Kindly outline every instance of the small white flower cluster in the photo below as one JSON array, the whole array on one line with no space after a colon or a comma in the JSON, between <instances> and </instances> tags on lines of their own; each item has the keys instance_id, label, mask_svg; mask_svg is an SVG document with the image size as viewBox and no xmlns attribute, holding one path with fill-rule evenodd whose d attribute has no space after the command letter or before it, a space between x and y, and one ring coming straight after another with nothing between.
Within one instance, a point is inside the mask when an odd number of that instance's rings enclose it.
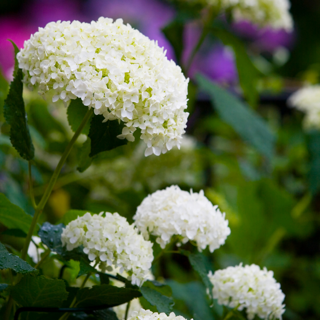
<instances>
[{"instance_id":1,"label":"small white flower cluster","mask_svg":"<svg viewBox=\"0 0 320 320\"><path fill-rule=\"evenodd\" d=\"M246 20L256 24L263 27L267 26L271 27L275 29L284 29L288 31L291 31L293 27L293 23L291 15L289 11L290 7L290 2L287 0L206 0L209 5L215 6L219 6L223 10L230 11L234 19L238 21Z\"/></svg>"},{"instance_id":2,"label":"small white flower cluster","mask_svg":"<svg viewBox=\"0 0 320 320\"><path fill-rule=\"evenodd\" d=\"M131 317L128 318L128 320L186 320L184 317L180 316L176 316L173 312L168 315L170 316L168 316L164 313L158 313L147 310L141 309L141 310L137 312L137 311L132 314Z\"/></svg>"},{"instance_id":3,"label":"small white flower cluster","mask_svg":"<svg viewBox=\"0 0 320 320\"><path fill-rule=\"evenodd\" d=\"M120 268L120 272L126 271L131 278L132 283L139 285L143 283L150 274L149 270L153 259L152 243L143 239L142 235L138 234L137 230L133 226L129 224L125 218L116 213L113 214L106 212L105 216L87 213L83 216L76 219L70 222L63 231L61 236L62 244L67 246L67 250L72 250L82 245L84 253L88 255L89 260L93 261L95 260L106 263L106 265Z\"/></svg>"},{"instance_id":4,"label":"small white flower cluster","mask_svg":"<svg viewBox=\"0 0 320 320\"><path fill-rule=\"evenodd\" d=\"M306 116L304 120L304 124L306 128L311 128L320 129L320 85L316 85L305 87L299 90L292 95L290 97L288 101L289 105L296 108L301 111L306 113Z\"/></svg>"},{"instance_id":5,"label":"small white flower cluster","mask_svg":"<svg viewBox=\"0 0 320 320\"><path fill-rule=\"evenodd\" d=\"M196 193L183 191L177 186L171 186L164 190L158 191L144 199L138 208L134 218L136 226L142 233L147 240L149 237L149 233L157 237L157 241L163 249L170 241L172 236L177 235L182 236L182 242L185 243L190 240L195 241L199 251L204 250L208 245L211 252L223 245L227 237L230 233L230 229L228 226L228 220L225 219L225 214L221 213L217 206L213 206L211 202L205 197L203 191Z\"/></svg>"},{"instance_id":6,"label":"small white flower cluster","mask_svg":"<svg viewBox=\"0 0 320 320\"><path fill-rule=\"evenodd\" d=\"M256 265L247 265L243 267L241 263L239 266L226 268L222 270L218 270L213 274L210 272L208 276L214 287L213 290L213 295L215 299L218 299L219 304L242 310L246 308L248 319L251 320L256 315L263 319L282 319L282 315L284 312L284 307L283 302L285 297L280 287L280 284L276 282L273 276L273 271L267 271L266 267L262 270Z\"/></svg>"},{"instance_id":7,"label":"small white flower cluster","mask_svg":"<svg viewBox=\"0 0 320 320\"><path fill-rule=\"evenodd\" d=\"M73 99L80 98L87 107L94 108L94 113L104 115L105 121L118 119L125 123L122 133L118 138L134 141L133 134L137 128L141 128L141 137L147 145L146 155L154 154L159 155L166 152L175 146L180 147L181 138L185 130L188 114L184 110L187 106L187 92L188 82L175 62L166 58L166 52L156 42L151 40L129 25L124 25L121 19L114 21L107 18L99 18L98 22L82 23L78 21L68 22L52 22L41 28L24 43L24 47L17 55L19 66L23 71L25 76L24 81L30 86L37 86L40 94L53 94L53 102L60 100L66 103Z\"/></svg>"}]
</instances>

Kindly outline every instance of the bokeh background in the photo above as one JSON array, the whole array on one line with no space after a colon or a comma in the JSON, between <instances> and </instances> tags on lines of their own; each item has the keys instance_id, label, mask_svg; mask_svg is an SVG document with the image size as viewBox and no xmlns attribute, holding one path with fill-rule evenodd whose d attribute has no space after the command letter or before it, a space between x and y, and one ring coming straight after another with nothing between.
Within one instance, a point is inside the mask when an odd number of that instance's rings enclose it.
<instances>
[{"instance_id":1,"label":"bokeh background","mask_svg":"<svg viewBox=\"0 0 320 320\"><path fill-rule=\"evenodd\" d=\"M137 141L96 158L92 166L83 173L75 172L77 152L72 153L51 197L43 219L54 223L60 221L68 209L85 209L94 212L107 211L120 213L131 221L137 207L148 194L174 184L186 190L204 190L207 197L225 211L232 231L224 246L206 259L210 268L217 269L240 263L255 263L273 270L286 296L286 308L285 319L320 319L320 192L320 136L318 131L307 130L303 125L303 114L287 106L286 100L290 94L305 84L318 84L320 74L320 36L319 32L320 4L318 0L292 0L291 12L294 20L294 31L290 33L283 30L261 29L247 22L239 22L229 26L230 31L243 42L259 74L258 89L260 98L255 110L265 119L276 137L276 150L271 160L267 159L239 137L235 130L217 115L204 93L193 94L189 107L190 116L187 131L181 150L173 150L162 156L143 157L144 147ZM51 21L64 20L77 20L89 22L100 17L121 18L164 47L169 58L176 60L175 52L161 30L173 20L178 10L174 3L160 0L32 0L1 0L0 5L0 66L2 75L0 81L0 99L1 109L12 75L14 59L12 45L6 39L11 39L21 48L30 35ZM36 180L35 195L41 196L43 188L53 170L71 135L63 106L53 105L30 92L25 92L31 134L36 148L36 161L33 171ZM173 254L166 256L154 271L157 276L169 279L178 312L190 317L196 314L202 319L214 319L214 315L203 302L206 298L204 289L185 259ZM198 71L232 92L239 93L238 73L233 50L209 35L194 61L188 75L192 80ZM1 111L0 160L0 189L9 199L32 215L33 209L27 197L27 163L19 159L8 138L8 130ZM193 19L187 23L184 31L182 62L187 60L200 34L199 21ZM13 245L19 247L19 240L12 239ZM0 234L0 239L8 236Z\"/></svg>"}]
</instances>

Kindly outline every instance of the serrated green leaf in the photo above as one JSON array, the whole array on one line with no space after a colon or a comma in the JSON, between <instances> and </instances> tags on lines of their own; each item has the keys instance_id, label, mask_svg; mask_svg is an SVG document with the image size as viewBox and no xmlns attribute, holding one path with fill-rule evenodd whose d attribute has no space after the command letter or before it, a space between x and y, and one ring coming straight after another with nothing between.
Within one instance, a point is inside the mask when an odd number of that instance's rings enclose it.
<instances>
[{"instance_id":1,"label":"serrated green leaf","mask_svg":"<svg viewBox=\"0 0 320 320\"><path fill-rule=\"evenodd\" d=\"M10 140L14 148L17 150L21 157L27 160L32 160L34 157L34 148L31 139L30 133L27 124L24 102L22 95L23 89L23 82L22 84L23 75L22 70L18 68L18 63L15 57L15 64L14 78L10 85L10 89L4 104L4 116L8 124L11 126L10 131ZM16 45L12 41L15 51L15 56L19 51Z\"/></svg>"},{"instance_id":2,"label":"serrated green leaf","mask_svg":"<svg viewBox=\"0 0 320 320\"><path fill-rule=\"evenodd\" d=\"M78 158L79 160L77 170L82 173L83 172L91 165L93 159L94 158L90 157L91 147L91 138L90 140L89 136L80 149L78 154Z\"/></svg>"},{"instance_id":3,"label":"serrated green leaf","mask_svg":"<svg viewBox=\"0 0 320 320\"><path fill-rule=\"evenodd\" d=\"M208 290L211 298L213 299L212 290L213 290L213 286L211 282L208 277L208 273L209 271L207 270L203 254L199 253L191 253L187 251L183 250L179 251L186 256L187 256L191 265L194 270L200 277L205 286Z\"/></svg>"},{"instance_id":4,"label":"serrated green leaf","mask_svg":"<svg viewBox=\"0 0 320 320\"><path fill-rule=\"evenodd\" d=\"M245 97L246 97L250 105L254 106L257 102L258 98L257 81L258 83L258 71L253 64L249 56L243 43L235 36L224 29L213 28L212 30L213 34L219 38L223 43L224 45L232 47L235 55L235 60L239 77L239 81Z\"/></svg>"},{"instance_id":5,"label":"serrated green leaf","mask_svg":"<svg viewBox=\"0 0 320 320\"><path fill-rule=\"evenodd\" d=\"M35 272L38 271L32 267L26 262L19 257L8 252L8 251L2 243L0 243L0 268L1 270L5 269L9 269L13 270L18 273L23 273L21 274Z\"/></svg>"},{"instance_id":6,"label":"serrated green leaf","mask_svg":"<svg viewBox=\"0 0 320 320\"><path fill-rule=\"evenodd\" d=\"M265 122L260 116L234 96L212 82L202 75L197 75L197 81L201 89L205 92L210 95L211 101L221 118L230 125L231 125L236 132L241 136L243 140L250 144L262 154L266 156L270 159L272 158L274 151L274 147L275 139L274 135L270 130Z\"/></svg>"},{"instance_id":7,"label":"serrated green leaf","mask_svg":"<svg viewBox=\"0 0 320 320\"><path fill-rule=\"evenodd\" d=\"M17 303L22 306L27 307L61 307L63 301L67 299L68 295L66 288L65 282L63 280L53 279L46 278L45 276L38 276L36 277L28 275L24 276L18 284L12 287L11 292L12 296Z\"/></svg>"},{"instance_id":8,"label":"serrated green leaf","mask_svg":"<svg viewBox=\"0 0 320 320\"><path fill-rule=\"evenodd\" d=\"M184 24L182 20L181 22L181 19L176 18L163 28L161 30L164 35L171 45L174 50L175 56L177 60L178 64L180 64L183 50L184 46L183 40L184 28Z\"/></svg>"},{"instance_id":9,"label":"serrated green leaf","mask_svg":"<svg viewBox=\"0 0 320 320\"><path fill-rule=\"evenodd\" d=\"M106 305L106 308L116 306L127 302L133 299L142 296L139 290L128 288L120 288L105 284L98 286L94 286L91 288L85 288L80 290L77 294L77 300L76 307L82 307L97 306Z\"/></svg>"},{"instance_id":10,"label":"serrated green leaf","mask_svg":"<svg viewBox=\"0 0 320 320\"><path fill-rule=\"evenodd\" d=\"M148 287L142 286L140 289L142 295L149 303L157 308L158 312L163 312L167 314L169 314L171 311L174 304L172 298L170 298L161 294L161 293L153 289Z\"/></svg>"},{"instance_id":11,"label":"serrated green leaf","mask_svg":"<svg viewBox=\"0 0 320 320\"><path fill-rule=\"evenodd\" d=\"M77 130L85 116L88 111L88 107L83 105L82 100L79 98L76 99L71 101L68 107L67 112L67 116L69 124L71 128L74 132ZM88 121L82 131L83 134L87 135L89 134L90 126L90 121Z\"/></svg>"},{"instance_id":12,"label":"serrated green leaf","mask_svg":"<svg viewBox=\"0 0 320 320\"><path fill-rule=\"evenodd\" d=\"M96 115L92 118L91 122L89 135L88 135L91 140L91 151L89 156L92 157L99 153L104 151L108 151L123 145L128 144L126 139L121 140L116 137L121 134L124 125L121 121L119 124L118 120L103 122L105 118L101 115Z\"/></svg>"},{"instance_id":13,"label":"serrated green leaf","mask_svg":"<svg viewBox=\"0 0 320 320\"><path fill-rule=\"evenodd\" d=\"M32 221L32 217L24 212L21 208L14 204L10 202L4 194L0 193L0 220L3 225L10 229L19 229L23 231L23 232L27 234L30 227Z\"/></svg>"}]
</instances>

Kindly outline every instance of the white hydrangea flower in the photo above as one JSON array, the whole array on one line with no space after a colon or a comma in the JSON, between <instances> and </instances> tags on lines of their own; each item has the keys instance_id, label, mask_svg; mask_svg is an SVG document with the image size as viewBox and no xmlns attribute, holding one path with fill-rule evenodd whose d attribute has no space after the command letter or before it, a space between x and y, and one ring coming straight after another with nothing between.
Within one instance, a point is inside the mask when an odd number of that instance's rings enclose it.
<instances>
[{"instance_id":1,"label":"white hydrangea flower","mask_svg":"<svg viewBox=\"0 0 320 320\"><path fill-rule=\"evenodd\" d=\"M196 193L183 191L177 186L171 186L164 190L158 191L144 199L133 218L137 227L142 233L147 240L149 236L149 232L158 238L156 240L163 249L170 241L172 236L177 235L182 236L182 242L185 243L190 240L195 241L199 251L204 250L208 245L211 252L223 245L227 237L230 233L230 229L228 226L228 220L225 219L225 214L221 213L217 206L213 206L211 202L205 197L203 191Z\"/></svg>"},{"instance_id":2,"label":"white hydrangea flower","mask_svg":"<svg viewBox=\"0 0 320 320\"><path fill-rule=\"evenodd\" d=\"M293 27L293 23L291 15L289 11L290 7L290 3L289 0L202 0L207 2L208 5L216 6L221 9L226 11L230 11L233 17L237 21L246 20L259 25L263 27L265 26L269 26L275 29L286 29L287 31L291 31Z\"/></svg>"},{"instance_id":3,"label":"white hydrangea flower","mask_svg":"<svg viewBox=\"0 0 320 320\"><path fill-rule=\"evenodd\" d=\"M273 271L268 271L265 267L262 271L258 266L253 264L244 266L241 263L239 266L226 268L222 270L218 270L213 274L210 272L208 276L214 287L213 290L213 295L215 299L218 299L219 304L240 310L246 309L247 315L249 320L253 319L255 315L256 315L263 319L282 319L282 315L284 312L284 305L282 304L285 296L281 290L279 282L278 284L273 276Z\"/></svg>"},{"instance_id":4,"label":"white hydrangea flower","mask_svg":"<svg viewBox=\"0 0 320 320\"><path fill-rule=\"evenodd\" d=\"M134 298L136 299L131 300L128 315L129 319L135 312L141 311L139 310L142 309L142 307L140 303L139 298ZM127 305L127 303L114 307L113 308L113 309L116 314L118 319L121 320L125 320L125 316Z\"/></svg>"},{"instance_id":5,"label":"white hydrangea flower","mask_svg":"<svg viewBox=\"0 0 320 320\"><path fill-rule=\"evenodd\" d=\"M133 226L129 224L125 218L116 213L113 214L106 212L104 217L101 212L99 215L87 213L83 216L76 219L70 222L63 231L61 236L62 244L67 246L67 250L72 250L82 244L84 253L88 255L89 260L93 261L96 260L104 263L108 266L120 268L120 272L126 271L130 277L133 284L141 285L149 276L151 265L153 258L152 243L144 239Z\"/></svg>"},{"instance_id":6,"label":"white hydrangea flower","mask_svg":"<svg viewBox=\"0 0 320 320\"><path fill-rule=\"evenodd\" d=\"M160 313L153 312L149 310L140 309L140 311L136 311L127 319L130 320L186 320L184 317L180 316L176 316L173 312L168 316L164 313Z\"/></svg>"},{"instance_id":7,"label":"white hydrangea flower","mask_svg":"<svg viewBox=\"0 0 320 320\"><path fill-rule=\"evenodd\" d=\"M311 128L320 129L320 85L316 85L312 86L308 86L301 89L292 94L289 99L288 102L289 105L298 109L306 114L306 116L304 120L304 124L306 128Z\"/></svg>"},{"instance_id":8,"label":"white hydrangea flower","mask_svg":"<svg viewBox=\"0 0 320 320\"><path fill-rule=\"evenodd\" d=\"M121 19L115 20L100 17L98 22L82 23L78 21L68 22L52 22L41 28L24 43L24 47L17 55L19 66L23 71L25 76L24 80L30 87L37 87L40 94L48 93L53 95L53 102L60 100L66 103L75 98L81 98L84 105L94 109L95 114L104 115L105 121L118 119L125 123L122 133L118 138L134 141L133 134L137 128L141 129L141 137L147 145L146 155L154 154L159 155L166 152L176 145L179 149L182 136L185 130L188 114L184 110L187 106L187 92L188 80L183 75L180 67L173 61L166 58L166 52L153 41L128 25L124 25Z\"/></svg>"}]
</instances>

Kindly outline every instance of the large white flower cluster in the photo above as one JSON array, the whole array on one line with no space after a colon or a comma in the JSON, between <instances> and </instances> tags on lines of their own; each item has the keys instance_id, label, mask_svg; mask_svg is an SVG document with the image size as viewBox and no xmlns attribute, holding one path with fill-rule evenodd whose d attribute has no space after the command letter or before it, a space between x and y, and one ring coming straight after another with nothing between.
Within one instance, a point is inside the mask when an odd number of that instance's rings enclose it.
<instances>
[{"instance_id":1,"label":"large white flower cluster","mask_svg":"<svg viewBox=\"0 0 320 320\"><path fill-rule=\"evenodd\" d=\"M125 123L122 133L118 138L134 141L133 134L137 128L141 128L141 138L147 143L146 155L163 153L175 146L180 146L182 135L185 131L188 113L183 111L187 106L187 92L188 82L175 62L166 58L166 52L156 42L151 40L129 25L124 25L121 19L114 21L107 18L99 18L98 22L82 23L78 21L68 22L52 22L41 28L24 43L24 47L17 56L20 65L25 75L24 81L31 86L37 86L40 94L53 93L53 102L60 100L66 103L72 99L81 98L84 105L94 109L95 114L102 114L106 121L117 119Z\"/></svg>"},{"instance_id":2,"label":"large white flower cluster","mask_svg":"<svg viewBox=\"0 0 320 320\"><path fill-rule=\"evenodd\" d=\"M290 2L287 0L204 0L210 5L215 6L219 6L223 10L230 11L233 17L237 21L246 20L259 25L263 27L265 26L269 26L275 29L286 29L287 31L291 31L293 27L293 23L291 15L289 11L290 7Z\"/></svg>"},{"instance_id":3,"label":"large white flower cluster","mask_svg":"<svg viewBox=\"0 0 320 320\"><path fill-rule=\"evenodd\" d=\"M183 191L177 186L171 186L164 190L158 191L144 199L140 206L137 209L134 219L137 227L148 240L149 232L153 235L157 237L157 241L163 249L170 241L172 236L177 235L181 237L183 244L190 240L195 241L199 251L204 250L208 245L211 252L223 245L227 237L230 233L230 229L228 226L228 220L225 219L225 214L221 213L217 206L213 206L211 202L205 197L203 191L196 193Z\"/></svg>"},{"instance_id":4,"label":"large white flower cluster","mask_svg":"<svg viewBox=\"0 0 320 320\"><path fill-rule=\"evenodd\" d=\"M301 111L306 113L306 116L304 120L304 124L306 128L313 128L320 129L320 85L311 86L305 87L299 90L292 95L290 97L288 101L289 105L296 108Z\"/></svg>"},{"instance_id":5,"label":"large white flower cluster","mask_svg":"<svg viewBox=\"0 0 320 320\"><path fill-rule=\"evenodd\" d=\"M173 312L168 315L170 316L168 316L164 313L160 313L153 312L149 310L140 309L139 311L133 312L131 316L127 319L130 320L186 320L184 317L180 316L176 316Z\"/></svg>"},{"instance_id":6,"label":"large white flower cluster","mask_svg":"<svg viewBox=\"0 0 320 320\"><path fill-rule=\"evenodd\" d=\"M113 214L106 212L105 216L99 215L87 213L83 216L76 219L70 222L63 231L61 236L62 244L67 246L67 250L72 250L82 245L84 253L88 255L89 260L103 262L108 266L120 268L120 272L126 271L134 284L140 285L149 277L151 265L153 258L152 243L144 239L133 226L129 224L125 218L116 213Z\"/></svg>"},{"instance_id":7,"label":"large white flower cluster","mask_svg":"<svg viewBox=\"0 0 320 320\"><path fill-rule=\"evenodd\" d=\"M248 319L251 320L256 315L263 319L282 319L282 315L284 312L284 307L283 302L285 297L280 287L280 284L276 282L273 276L273 271L268 271L265 267L262 271L256 264L243 266L240 264L239 266L226 268L222 270L218 270L213 274L210 272L208 276L214 287L213 290L213 295L215 299L218 299L218 303L224 305L241 310L246 308Z\"/></svg>"}]
</instances>

